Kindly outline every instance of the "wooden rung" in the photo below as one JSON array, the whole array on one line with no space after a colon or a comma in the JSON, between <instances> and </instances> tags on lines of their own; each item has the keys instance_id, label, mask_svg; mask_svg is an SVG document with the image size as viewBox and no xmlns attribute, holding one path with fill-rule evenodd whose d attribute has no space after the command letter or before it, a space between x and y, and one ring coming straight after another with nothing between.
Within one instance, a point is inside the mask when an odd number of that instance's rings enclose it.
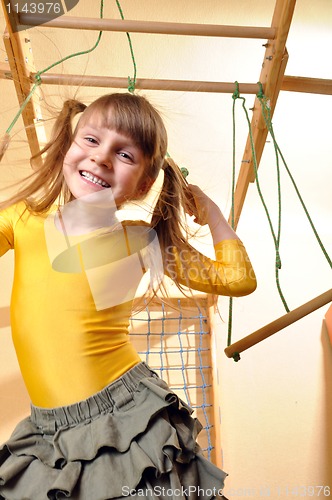
<instances>
[{"instance_id":1,"label":"wooden rung","mask_svg":"<svg viewBox=\"0 0 332 500\"><path fill-rule=\"evenodd\" d=\"M192 81L180 80L166 80L148 79L138 78L135 85L136 89L153 90L180 91L201 92L232 93L235 91L235 82L221 82ZM128 88L128 78L102 76L65 74L45 73L41 75L41 82L45 84L58 85L73 85L99 87L116 88ZM243 94L256 94L259 90L257 83L239 83L239 91ZM33 81L36 74L32 72L31 77Z\"/></svg>"},{"instance_id":2,"label":"wooden rung","mask_svg":"<svg viewBox=\"0 0 332 500\"><path fill-rule=\"evenodd\" d=\"M165 22L158 22L135 20L105 19L65 16L63 16L53 19L46 15L38 14L30 14L21 12L18 16L20 25L37 26L42 24L48 27L65 28L70 29L129 32L157 34L204 36L221 37L244 38L274 39L276 35L276 29L271 27L234 26L222 25L200 24Z\"/></svg>"},{"instance_id":3,"label":"wooden rung","mask_svg":"<svg viewBox=\"0 0 332 500\"><path fill-rule=\"evenodd\" d=\"M281 89L284 91L289 91L310 93L319 94L332 95L332 80L330 79L309 78L305 77L287 76L285 75L283 79Z\"/></svg>"},{"instance_id":4,"label":"wooden rung","mask_svg":"<svg viewBox=\"0 0 332 500\"><path fill-rule=\"evenodd\" d=\"M239 353L240 353L262 341L279 331L290 325L314 311L327 304L332 302L332 289L329 290L283 316L263 327L253 333L229 346L225 350L226 355L230 358Z\"/></svg>"},{"instance_id":5,"label":"wooden rung","mask_svg":"<svg viewBox=\"0 0 332 500\"><path fill-rule=\"evenodd\" d=\"M226 93L233 93L235 89L235 84L227 82L218 82L175 80L137 79L137 88L149 90L161 90ZM67 84L99 87L126 88L128 85L128 79L124 78L88 75L67 75L51 73L45 73L42 77L42 82L53 85L69 85ZM324 79L302 77L284 76L281 88L284 91L301 92L328 95L332 95L332 80ZM256 94L260 90L258 84L246 83L239 83L239 90L241 94ZM0 62L0 79L12 79L12 75L9 64ZM33 80L36 74L31 74Z\"/></svg>"},{"instance_id":6,"label":"wooden rung","mask_svg":"<svg viewBox=\"0 0 332 500\"><path fill-rule=\"evenodd\" d=\"M136 87L139 89L152 90L160 90L221 93L233 93L235 89L235 83L231 82L219 82L197 81L180 80L146 79L137 79ZM89 75L85 75L46 73L41 76L42 83L53 85L77 85L97 87L128 88L128 78ZM301 77L284 76L281 90L290 91L332 95L332 80ZM260 89L257 84L247 83L239 83L239 92L242 94L256 94ZM8 63L0 63L0 79L11 79L12 75ZM30 75L33 81L35 77L35 72Z\"/></svg>"}]
</instances>

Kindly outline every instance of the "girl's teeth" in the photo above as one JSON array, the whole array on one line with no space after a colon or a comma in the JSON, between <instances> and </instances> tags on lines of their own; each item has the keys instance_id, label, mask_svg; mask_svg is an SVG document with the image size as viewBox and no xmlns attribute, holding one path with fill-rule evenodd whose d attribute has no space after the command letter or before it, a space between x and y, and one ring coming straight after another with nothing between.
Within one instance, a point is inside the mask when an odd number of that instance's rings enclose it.
<instances>
[{"instance_id":1,"label":"girl's teeth","mask_svg":"<svg viewBox=\"0 0 332 500\"><path fill-rule=\"evenodd\" d=\"M110 187L110 185L101 179L95 176L89 172L83 171L81 172L80 172L82 177L86 178L90 181L103 187L108 188Z\"/></svg>"}]
</instances>

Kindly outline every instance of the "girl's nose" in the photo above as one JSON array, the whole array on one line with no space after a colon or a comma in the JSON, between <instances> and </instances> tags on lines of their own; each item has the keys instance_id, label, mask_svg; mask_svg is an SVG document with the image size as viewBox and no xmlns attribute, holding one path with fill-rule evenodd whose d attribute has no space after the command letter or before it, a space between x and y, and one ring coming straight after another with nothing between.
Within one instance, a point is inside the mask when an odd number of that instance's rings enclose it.
<instances>
[{"instance_id":1,"label":"girl's nose","mask_svg":"<svg viewBox=\"0 0 332 500\"><path fill-rule=\"evenodd\" d=\"M95 154L90 157L91 161L95 162L98 166L103 166L109 169L112 168L112 163L109 157L106 155L99 153L97 154Z\"/></svg>"}]
</instances>

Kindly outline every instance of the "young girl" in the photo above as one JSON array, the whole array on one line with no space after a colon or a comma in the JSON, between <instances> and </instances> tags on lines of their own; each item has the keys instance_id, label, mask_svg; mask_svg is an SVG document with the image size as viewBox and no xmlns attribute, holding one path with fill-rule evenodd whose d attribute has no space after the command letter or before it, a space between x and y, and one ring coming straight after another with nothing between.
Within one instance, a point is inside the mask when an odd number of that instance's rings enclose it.
<instances>
[{"instance_id":1,"label":"young girl","mask_svg":"<svg viewBox=\"0 0 332 500\"><path fill-rule=\"evenodd\" d=\"M103 500L136 495L146 498L203 498L221 497L226 474L204 459L196 441L201 424L190 416L192 412L139 357L129 340L128 331L133 295L117 294L123 283L139 281L140 275L123 266L121 272L114 271L114 265L141 253L151 244L151 231L156 235L164 270L178 285L214 294L240 296L253 292L256 286L255 276L243 245L222 215L219 209L197 186L187 185L178 167L167 158L167 135L160 116L147 100L141 96L124 93L102 96L88 107L74 100L67 101L55 124L51 140L42 152L44 165L34 173L28 183L6 203L0 204L0 256L10 249L15 249L15 270L11 309L12 335L22 374L31 398L31 416L22 421L0 451L0 498L15 500L39 500L67 498L83 500ZM129 234L134 222L114 223L115 214L130 201L138 206L161 173L164 177L159 197L155 205L150 223L136 223L146 232ZM184 210L195 215L196 223L209 225L215 247L216 260L212 261L195 250L188 244L183 225ZM68 242L66 266L54 265L52 242L49 237L50 220L53 233ZM105 214L112 213L111 222L96 224L96 214ZM120 255L113 256L119 234L124 242ZM72 120L79 112L83 112L73 133ZM97 288L90 271L99 269ZM106 300L97 308L101 288ZM104 280L99 277L105 268L110 271ZM108 304L107 289L114 294ZM82 242L82 233L92 235ZM96 262L101 254L102 260L100 267ZM145 261L138 259L145 271ZM85 255L85 244L90 249Z\"/></svg>"}]
</instances>

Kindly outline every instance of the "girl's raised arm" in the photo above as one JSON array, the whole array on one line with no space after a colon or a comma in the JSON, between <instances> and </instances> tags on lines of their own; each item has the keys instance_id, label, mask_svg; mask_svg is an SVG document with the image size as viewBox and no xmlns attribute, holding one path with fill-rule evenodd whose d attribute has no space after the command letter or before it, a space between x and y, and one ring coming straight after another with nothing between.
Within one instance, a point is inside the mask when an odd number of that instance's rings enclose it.
<instances>
[{"instance_id":1,"label":"girl's raised arm","mask_svg":"<svg viewBox=\"0 0 332 500\"><path fill-rule=\"evenodd\" d=\"M213 240L214 245L224 240L233 239L239 239L235 232L227 222L220 209L198 186L190 184L187 187L193 200L192 209L188 209L188 213L195 216L194 222L203 225L208 224Z\"/></svg>"}]
</instances>

